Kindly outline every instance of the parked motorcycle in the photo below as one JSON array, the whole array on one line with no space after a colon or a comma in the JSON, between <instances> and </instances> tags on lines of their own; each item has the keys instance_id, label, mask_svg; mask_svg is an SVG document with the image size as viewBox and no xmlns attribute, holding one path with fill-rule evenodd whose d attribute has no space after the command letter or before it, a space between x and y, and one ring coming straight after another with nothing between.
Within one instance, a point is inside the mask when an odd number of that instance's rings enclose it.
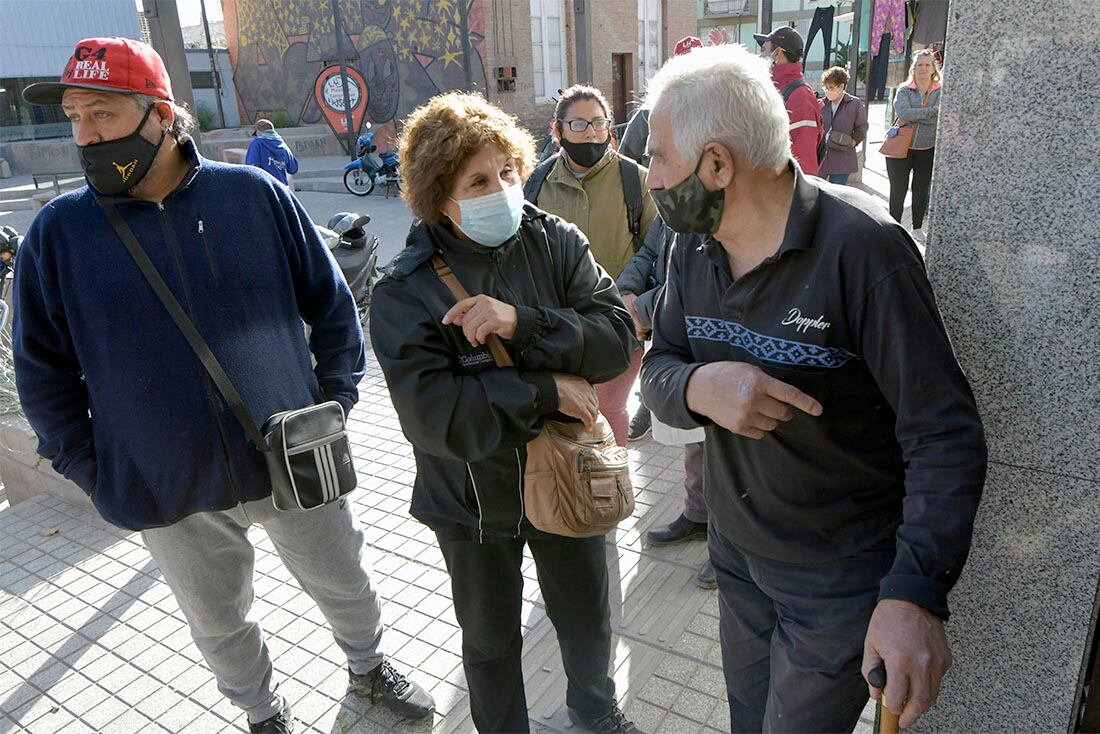
<instances>
[{"instance_id":1,"label":"parked motorcycle","mask_svg":"<svg viewBox=\"0 0 1100 734\"><path fill-rule=\"evenodd\" d=\"M400 190L397 149L391 149L378 153L373 141L374 135L371 124L366 122L367 132L357 138L357 158L344 166L344 184L349 192L358 196L368 196L374 189L376 184L395 187Z\"/></svg>"},{"instance_id":2,"label":"parked motorcycle","mask_svg":"<svg viewBox=\"0 0 1100 734\"><path fill-rule=\"evenodd\" d=\"M370 216L346 212L339 212L331 217L326 227L317 226L324 242L336 260L355 300L360 324L366 326L370 300L377 271L379 238L364 229L370 221Z\"/></svg>"},{"instance_id":3,"label":"parked motorcycle","mask_svg":"<svg viewBox=\"0 0 1100 734\"><path fill-rule=\"evenodd\" d=\"M5 225L0 227L0 333L6 327L9 319L10 311L7 300L10 281L8 276L14 273L15 264L18 251L23 239L14 228Z\"/></svg>"}]
</instances>

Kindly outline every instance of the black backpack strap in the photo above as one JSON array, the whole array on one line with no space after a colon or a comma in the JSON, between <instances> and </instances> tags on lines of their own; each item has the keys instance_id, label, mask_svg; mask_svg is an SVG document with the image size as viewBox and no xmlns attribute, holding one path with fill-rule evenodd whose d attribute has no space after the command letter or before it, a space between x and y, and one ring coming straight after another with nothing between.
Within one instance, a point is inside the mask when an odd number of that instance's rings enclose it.
<instances>
[{"instance_id":1,"label":"black backpack strap","mask_svg":"<svg viewBox=\"0 0 1100 734\"><path fill-rule=\"evenodd\" d=\"M800 87L805 87L810 88L808 84L802 79L796 79L786 86L782 92L782 97L785 104L787 103L794 92L796 90Z\"/></svg>"},{"instance_id":2,"label":"black backpack strap","mask_svg":"<svg viewBox=\"0 0 1100 734\"><path fill-rule=\"evenodd\" d=\"M210 377L233 413L251 439L262 452L270 448L259 428L248 413L240 396L211 350L168 287L127 223L122 217L114 204L100 199L99 204L140 270L202 363Z\"/></svg>"},{"instance_id":3,"label":"black backpack strap","mask_svg":"<svg viewBox=\"0 0 1100 734\"><path fill-rule=\"evenodd\" d=\"M549 173L557 162L561 154L559 152L549 157L536 166L525 183L523 189L525 199L533 205L537 205L537 199L542 186Z\"/></svg>"},{"instance_id":4,"label":"black backpack strap","mask_svg":"<svg viewBox=\"0 0 1100 734\"><path fill-rule=\"evenodd\" d=\"M635 254L641 249L643 244L641 236L642 222L644 211L641 176L641 167L629 157L619 156L618 158L627 213L627 223L633 239Z\"/></svg>"}]
</instances>

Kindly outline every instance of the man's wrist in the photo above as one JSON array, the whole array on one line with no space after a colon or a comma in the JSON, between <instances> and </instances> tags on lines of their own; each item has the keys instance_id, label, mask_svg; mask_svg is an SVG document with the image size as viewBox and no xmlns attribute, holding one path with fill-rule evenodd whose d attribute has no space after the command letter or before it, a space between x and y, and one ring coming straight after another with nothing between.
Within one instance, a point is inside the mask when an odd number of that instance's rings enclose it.
<instances>
[{"instance_id":1,"label":"man's wrist","mask_svg":"<svg viewBox=\"0 0 1100 734\"><path fill-rule=\"evenodd\" d=\"M706 397L710 391L708 390L710 365L705 364L695 369L690 375L685 390L685 400L688 410L701 416L710 417L706 409L708 404Z\"/></svg>"},{"instance_id":2,"label":"man's wrist","mask_svg":"<svg viewBox=\"0 0 1100 734\"><path fill-rule=\"evenodd\" d=\"M945 622L951 614L946 600L948 588L936 580L917 575L893 574L884 577L880 583L878 602L889 599L908 602L927 611Z\"/></svg>"}]
</instances>

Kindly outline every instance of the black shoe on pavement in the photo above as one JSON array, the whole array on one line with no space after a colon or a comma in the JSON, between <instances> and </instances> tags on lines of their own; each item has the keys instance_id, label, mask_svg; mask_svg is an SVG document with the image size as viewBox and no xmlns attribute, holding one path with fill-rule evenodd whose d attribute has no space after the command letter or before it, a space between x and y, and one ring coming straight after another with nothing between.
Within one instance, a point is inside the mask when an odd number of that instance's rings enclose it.
<instances>
[{"instance_id":1,"label":"black shoe on pavement","mask_svg":"<svg viewBox=\"0 0 1100 734\"><path fill-rule=\"evenodd\" d=\"M690 521L682 513L678 518L668 525L648 531L646 535L646 540L649 545L658 546L671 545L693 540L705 540L707 536L707 523L699 523Z\"/></svg>"},{"instance_id":2,"label":"black shoe on pavement","mask_svg":"<svg viewBox=\"0 0 1100 734\"><path fill-rule=\"evenodd\" d=\"M381 702L402 718L411 719L420 719L431 715L435 709L435 702L431 695L420 686L395 670L388 661L383 661L379 666L365 674L356 674L349 669L349 681L354 692L368 698L374 703Z\"/></svg>"},{"instance_id":3,"label":"black shoe on pavement","mask_svg":"<svg viewBox=\"0 0 1100 734\"><path fill-rule=\"evenodd\" d=\"M634 441L639 440L647 436L651 432L652 422L651 411L642 404L629 423L628 437L628 441Z\"/></svg>"},{"instance_id":4,"label":"black shoe on pavement","mask_svg":"<svg viewBox=\"0 0 1100 734\"><path fill-rule=\"evenodd\" d=\"M620 708L616 705L611 712L599 719L592 721L585 720L569 709L569 717L574 724L581 726L597 734L646 734L627 718Z\"/></svg>"},{"instance_id":5,"label":"black shoe on pavement","mask_svg":"<svg viewBox=\"0 0 1100 734\"><path fill-rule=\"evenodd\" d=\"M259 722L253 723L249 723L249 730L250 734L293 734L294 729L290 706L285 706L282 710L274 716Z\"/></svg>"},{"instance_id":6,"label":"black shoe on pavement","mask_svg":"<svg viewBox=\"0 0 1100 734\"><path fill-rule=\"evenodd\" d=\"M699 569L695 578L695 582L698 587L709 590L717 588L716 573L711 561L708 558Z\"/></svg>"}]
</instances>

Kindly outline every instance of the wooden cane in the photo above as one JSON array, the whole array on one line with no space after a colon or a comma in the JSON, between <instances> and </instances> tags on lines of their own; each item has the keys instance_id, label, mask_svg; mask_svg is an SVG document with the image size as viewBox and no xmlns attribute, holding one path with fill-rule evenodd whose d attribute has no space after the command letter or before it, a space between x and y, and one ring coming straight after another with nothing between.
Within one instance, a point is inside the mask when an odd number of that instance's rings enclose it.
<instances>
[{"instance_id":1,"label":"wooden cane","mask_svg":"<svg viewBox=\"0 0 1100 734\"><path fill-rule=\"evenodd\" d=\"M881 663L868 673L867 680L870 685L883 691L878 701L877 712L878 734L900 734L898 715L892 712L885 704L885 690L887 683L885 664Z\"/></svg>"}]
</instances>

